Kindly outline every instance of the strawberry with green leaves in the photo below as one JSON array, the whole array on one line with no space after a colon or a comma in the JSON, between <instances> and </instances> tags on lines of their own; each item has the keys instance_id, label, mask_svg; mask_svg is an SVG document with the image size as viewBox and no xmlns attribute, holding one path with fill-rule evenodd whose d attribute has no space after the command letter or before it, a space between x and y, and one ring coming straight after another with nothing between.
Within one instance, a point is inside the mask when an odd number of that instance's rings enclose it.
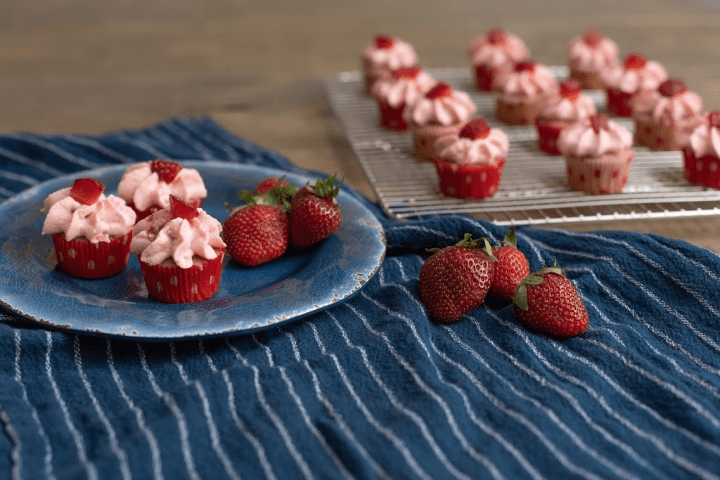
<instances>
[{"instance_id":1,"label":"strawberry with green leaves","mask_svg":"<svg viewBox=\"0 0 720 480\"><path fill-rule=\"evenodd\" d=\"M454 245L435 250L432 256L426 260L421 268L419 276L419 292L421 301L426 307L431 317L442 323L451 323L483 303L494 278L496 261L488 240L484 238L473 240L471 234L466 233L463 239Z\"/></svg>"},{"instance_id":2,"label":"strawberry with green leaves","mask_svg":"<svg viewBox=\"0 0 720 480\"><path fill-rule=\"evenodd\" d=\"M342 220L342 214L337 198L342 181L336 186L334 175L326 179L318 179L313 186L307 185L299 190L293 197L290 204L290 237L292 248L303 249L316 245L329 237L340 227Z\"/></svg>"},{"instance_id":3,"label":"strawberry with green leaves","mask_svg":"<svg viewBox=\"0 0 720 480\"><path fill-rule=\"evenodd\" d=\"M285 179L284 175L283 177L272 177L266 178L259 183L252 192L253 195L263 195L269 191L275 188L281 188L290 185Z\"/></svg>"},{"instance_id":4,"label":"strawberry with green leaves","mask_svg":"<svg viewBox=\"0 0 720 480\"><path fill-rule=\"evenodd\" d=\"M587 329L589 321L588 313L582 300L571 281L567 278L563 270L554 266L542 269L527 276L520 284L515 295L513 309L515 315L525 327L533 331L550 336L564 338L579 335Z\"/></svg>"},{"instance_id":5,"label":"strawberry with green leaves","mask_svg":"<svg viewBox=\"0 0 720 480\"><path fill-rule=\"evenodd\" d=\"M493 282L488 293L488 296L510 303L512 302L517 288L523 279L530 274L530 270L529 263L522 251L517 248L515 229L511 228L507 233L503 241L501 246L493 247L493 252L497 260L495 275Z\"/></svg>"}]
</instances>

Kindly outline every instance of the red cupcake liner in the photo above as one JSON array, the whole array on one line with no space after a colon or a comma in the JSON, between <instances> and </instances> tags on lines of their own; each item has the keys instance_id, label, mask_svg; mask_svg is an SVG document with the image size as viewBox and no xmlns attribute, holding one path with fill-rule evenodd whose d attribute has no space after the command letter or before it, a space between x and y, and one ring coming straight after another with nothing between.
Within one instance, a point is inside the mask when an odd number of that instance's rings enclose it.
<instances>
[{"instance_id":1,"label":"red cupcake liner","mask_svg":"<svg viewBox=\"0 0 720 480\"><path fill-rule=\"evenodd\" d=\"M634 153L631 148L618 153L597 158L583 157L566 157L566 165L567 181L571 190L582 191L591 194L609 194L620 193L627 184L630 167L634 158Z\"/></svg>"},{"instance_id":2,"label":"red cupcake liner","mask_svg":"<svg viewBox=\"0 0 720 480\"><path fill-rule=\"evenodd\" d=\"M403 116L403 111L406 104L403 103L396 107L394 107L383 101L378 101L378 105L380 114L380 125L388 130L401 131L405 131L408 129L408 125Z\"/></svg>"},{"instance_id":3,"label":"red cupcake liner","mask_svg":"<svg viewBox=\"0 0 720 480\"><path fill-rule=\"evenodd\" d=\"M627 93L615 88L606 88L607 100L606 111L612 115L620 117L632 117L632 111L631 100L634 95L633 93Z\"/></svg>"},{"instance_id":4,"label":"red cupcake liner","mask_svg":"<svg viewBox=\"0 0 720 480\"><path fill-rule=\"evenodd\" d=\"M96 279L109 277L118 274L126 268L130 254L130 244L132 237L132 230L125 235L107 242L92 243L86 239L65 240L64 233L57 233L52 235L57 261L58 268L72 276L87 279Z\"/></svg>"},{"instance_id":5,"label":"red cupcake liner","mask_svg":"<svg viewBox=\"0 0 720 480\"><path fill-rule=\"evenodd\" d=\"M186 269L175 266L150 265L140 259L141 270L150 297L161 302L174 304L196 302L204 300L214 295L218 289L221 277L223 260L225 249L218 251L218 256L214 259L205 261L200 265L194 265Z\"/></svg>"},{"instance_id":6,"label":"red cupcake liner","mask_svg":"<svg viewBox=\"0 0 720 480\"><path fill-rule=\"evenodd\" d=\"M154 206L142 211L137 210L137 209L133 203L127 205L135 211L136 215L136 223L145 218L162 209L162 207ZM193 206L198 208L202 206L203 199L194 199L186 202Z\"/></svg>"},{"instance_id":7,"label":"red cupcake liner","mask_svg":"<svg viewBox=\"0 0 720 480\"><path fill-rule=\"evenodd\" d=\"M484 65L477 65L474 67L475 71L475 84L477 89L481 91L489 92L493 90L494 86L494 81L496 74L495 69L489 67Z\"/></svg>"},{"instance_id":8,"label":"red cupcake liner","mask_svg":"<svg viewBox=\"0 0 720 480\"><path fill-rule=\"evenodd\" d=\"M432 160L435 165L439 180L439 189L442 194L451 197L463 199L473 199L477 200L492 197L497 191L500 184L505 158L493 164L483 165L458 165L433 158Z\"/></svg>"},{"instance_id":9,"label":"red cupcake liner","mask_svg":"<svg viewBox=\"0 0 720 480\"><path fill-rule=\"evenodd\" d=\"M537 106L533 103L520 102L516 103L508 102L498 98L496 108L496 114L498 119L503 122L510 125L531 125L535 123L537 116Z\"/></svg>"},{"instance_id":10,"label":"red cupcake liner","mask_svg":"<svg viewBox=\"0 0 720 480\"><path fill-rule=\"evenodd\" d=\"M422 161L428 161L435 156L434 144L437 139L444 135L457 134L464 124L448 125L431 125L413 128L413 151L416 158Z\"/></svg>"},{"instance_id":11,"label":"red cupcake liner","mask_svg":"<svg viewBox=\"0 0 720 480\"><path fill-rule=\"evenodd\" d=\"M658 123L644 121L635 119L635 129L634 133L635 141L638 146L645 146L654 150L667 151L679 149L676 140L675 129L675 125L656 124Z\"/></svg>"},{"instance_id":12,"label":"red cupcake liner","mask_svg":"<svg viewBox=\"0 0 720 480\"><path fill-rule=\"evenodd\" d=\"M715 189L720 189L720 158L711 155L707 155L697 158L694 153L689 147L684 147L682 151L684 159L684 170L683 168L684 177L692 184Z\"/></svg>"},{"instance_id":13,"label":"red cupcake liner","mask_svg":"<svg viewBox=\"0 0 720 480\"><path fill-rule=\"evenodd\" d=\"M562 153L558 150L557 143L561 130L567 126L562 124L546 122L536 118L536 127L538 135L538 148L543 151L551 155L559 155Z\"/></svg>"}]
</instances>

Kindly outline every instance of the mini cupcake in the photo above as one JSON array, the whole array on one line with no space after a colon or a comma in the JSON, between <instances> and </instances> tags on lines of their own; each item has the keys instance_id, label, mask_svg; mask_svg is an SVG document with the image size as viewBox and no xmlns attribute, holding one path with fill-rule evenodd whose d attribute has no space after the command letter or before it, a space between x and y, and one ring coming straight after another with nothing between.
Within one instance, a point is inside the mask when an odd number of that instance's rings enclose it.
<instances>
[{"instance_id":1,"label":"mini cupcake","mask_svg":"<svg viewBox=\"0 0 720 480\"><path fill-rule=\"evenodd\" d=\"M535 123L540 105L559 90L558 84L553 74L547 66L530 61L525 61L517 64L512 72L506 78L497 95L497 118L503 122L512 125L531 125Z\"/></svg>"},{"instance_id":2,"label":"mini cupcake","mask_svg":"<svg viewBox=\"0 0 720 480\"><path fill-rule=\"evenodd\" d=\"M634 158L632 147L632 133L618 123L608 120L604 114L597 114L586 118L570 126L562 131L558 140L558 148L566 160L568 183L571 189L592 194L609 194L621 192L626 185L631 164Z\"/></svg>"},{"instance_id":3,"label":"mini cupcake","mask_svg":"<svg viewBox=\"0 0 720 480\"><path fill-rule=\"evenodd\" d=\"M169 207L170 203L169 196L173 195L194 206L200 207L203 200L207 195L207 191L198 170L186 168L179 164L171 161L157 159L147 162L133 164L124 172L118 187L118 195L126 201L128 205L136 211L139 220L161 209Z\"/></svg>"},{"instance_id":4,"label":"mini cupcake","mask_svg":"<svg viewBox=\"0 0 720 480\"><path fill-rule=\"evenodd\" d=\"M646 146L655 150L680 150L687 144L690 133L703 122L702 111L702 99L698 94L688 91L684 83L678 79L668 79L660 84L657 90L646 91L636 95L632 101L633 117L635 121L635 141L640 146Z\"/></svg>"},{"instance_id":5,"label":"mini cupcake","mask_svg":"<svg viewBox=\"0 0 720 480\"><path fill-rule=\"evenodd\" d=\"M509 147L509 142L506 134L500 129L490 127L483 118L475 118L468 123L455 135L447 135L439 138L435 143L434 147L437 154L432 160L435 165L439 180L439 191L446 196L464 199L483 199L491 197L497 192Z\"/></svg>"},{"instance_id":6,"label":"mini cupcake","mask_svg":"<svg viewBox=\"0 0 720 480\"><path fill-rule=\"evenodd\" d=\"M640 92L657 89L660 84L668 78L667 73L663 66L655 61L647 60L643 55L636 53L631 53L626 56L622 64L602 72L602 80L606 86L607 100L607 111L612 115L623 117L632 117L631 99Z\"/></svg>"},{"instance_id":7,"label":"mini cupcake","mask_svg":"<svg viewBox=\"0 0 720 480\"><path fill-rule=\"evenodd\" d=\"M714 189L720 189L720 109L708 113L704 122L695 128L691 134L687 145L682 149L684 160L684 176L690 183Z\"/></svg>"},{"instance_id":8,"label":"mini cupcake","mask_svg":"<svg viewBox=\"0 0 720 480\"><path fill-rule=\"evenodd\" d=\"M446 83L440 82L413 104L405 108L403 115L413 135L414 155L421 160L428 160L434 155L433 145L436 139L442 136L450 134L457 134L462 127L477 110L475 105L467 93L454 90Z\"/></svg>"},{"instance_id":9,"label":"mini cupcake","mask_svg":"<svg viewBox=\"0 0 720 480\"><path fill-rule=\"evenodd\" d=\"M426 94L437 82L427 73L419 67L410 68L403 68L393 71L390 78L383 78L376 81L371 88L371 92L377 103L379 108L381 126L389 130L406 131L409 126L403 117L403 112L406 107L412 105Z\"/></svg>"},{"instance_id":10,"label":"mini cupcake","mask_svg":"<svg viewBox=\"0 0 720 480\"><path fill-rule=\"evenodd\" d=\"M385 35L376 35L371 44L364 49L361 56L363 72L364 72L366 93L370 93L371 85L379 78L388 78L394 70L416 66L418 58L414 49L410 44L399 39Z\"/></svg>"},{"instance_id":11,"label":"mini cupcake","mask_svg":"<svg viewBox=\"0 0 720 480\"><path fill-rule=\"evenodd\" d=\"M528 49L522 40L516 36L508 33L501 29L497 28L491 30L485 35L475 37L466 49L467 56L474 69L476 87L481 91L490 91L498 89L504 76L512 72L516 63L530 59Z\"/></svg>"},{"instance_id":12,"label":"mini cupcake","mask_svg":"<svg viewBox=\"0 0 720 480\"><path fill-rule=\"evenodd\" d=\"M129 258L132 229L136 219L136 213L127 206L124 200L113 195L104 196L105 185L95 178L81 178L74 181L73 186L54 192L45 199L42 211L46 214L42 234L52 234L58 268L73 276L88 279L97 279L116 275L126 268Z\"/></svg>"},{"instance_id":13,"label":"mini cupcake","mask_svg":"<svg viewBox=\"0 0 720 480\"><path fill-rule=\"evenodd\" d=\"M576 122L596 113L596 109L592 99L582 93L580 81L576 79L568 79L560 84L558 92L550 97L540 105L535 123L538 135L538 147L543 151L552 155L560 155L557 145L557 140L561 131Z\"/></svg>"},{"instance_id":14,"label":"mini cupcake","mask_svg":"<svg viewBox=\"0 0 720 480\"><path fill-rule=\"evenodd\" d=\"M592 28L581 36L572 40L567 46L566 55L570 72L570 77L580 81L581 89L603 89L607 86L603 83L601 72L616 68L619 64L619 50L616 44Z\"/></svg>"},{"instance_id":15,"label":"mini cupcake","mask_svg":"<svg viewBox=\"0 0 720 480\"><path fill-rule=\"evenodd\" d=\"M156 212L137 223L134 228L130 250L138 256L144 280L150 297L165 303L184 303L201 301L215 294L218 288L221 276L222 264L226 246L220 236L222 229L221 223L201 210L171 195L169 207Z\"/></svg>"}]
</instances>

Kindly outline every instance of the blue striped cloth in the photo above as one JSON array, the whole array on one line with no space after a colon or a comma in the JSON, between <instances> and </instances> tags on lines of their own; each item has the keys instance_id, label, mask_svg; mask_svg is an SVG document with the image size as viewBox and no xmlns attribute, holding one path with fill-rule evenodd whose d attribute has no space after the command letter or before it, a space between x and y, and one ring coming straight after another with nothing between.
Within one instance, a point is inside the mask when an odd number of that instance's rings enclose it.
<instances>
[{"instance_id":1,"label":"blue striped cloth","mask_svg":"<svg viewBox=\"0 0 720 480\"><path fill-rule=\"evenodd\" d=\"M584 335L561 342L525 331L516 321L509 306L487 303L447 327L430 321L418 297L418 274L430 247L452 244L466 232L500 241L507 229L466 217L454 216L402 222L385 218L376 205L362 199L383 221L389 250L381 268L361 291L344 303L291 324L251 335L167 343L140 343L46 331L8 314L0 314L0 476L13 479L221 479L314 479L361 478L403 479L720 478L720 258L707 250L661 236L621 232L569 232L523 228L518 231L519 248L527 254L533 271L557 261L572 279L589 309L590 327ZM8 134L0 136L0 197L7 198L43 180L82 169L154 158L195 158L257 164L299 172L287 159L229 134L208 118L170 120L148 129L95 136Z\"/></svg>"}]
</instances>

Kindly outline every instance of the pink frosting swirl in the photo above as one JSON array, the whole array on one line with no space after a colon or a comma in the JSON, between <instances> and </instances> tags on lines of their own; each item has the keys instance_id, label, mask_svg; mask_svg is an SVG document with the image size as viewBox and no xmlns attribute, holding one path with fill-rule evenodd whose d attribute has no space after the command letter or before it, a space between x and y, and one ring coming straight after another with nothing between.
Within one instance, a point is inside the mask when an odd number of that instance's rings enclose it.
<instances>
[{"instance_id":1,"label":"pink frosting swirl","mask_svg":"<svg viewBox=\"0 0 720 480\"><path fill-rule=\"evenodd\" d=\"M697 94L693 92L687 91L668 97L663 95L657 90L652 90L639 93L631 100L634 117L652 119L655 123L669 125L680 123L689 118L694 118L700 115L703 105L702 98Z\"/></svg>"},{"instance_id":2,"label":"pink frosting swirl","mask_svg":"<svg viewBox=\"0 0 720 480\"><path fill-rule=\"evenodd\" d=\"M128 206L124 200L113 195L106 196L102 193L96 202L90 205L82 204L70 196L71 187L69 187L52 193L45 199L42 211L47 214L43 225L42 234L64 233L67 241L83 237L93 243L108 242L115 238L125 236L132 228L136 219L136 213Z\"/></svg>"},{"instance_id":3,"label":"pink frosting swirl","mask_svg":"<svg viewBox=\"0 0 720 480\"><path fill-rule=\"evenodd\" d=\"M418 60L417 55L411 44L393 37L391 48L381 48L374 42L363 50L361 57L366 68L385 68L392 70L409 67L416 65Z\"/></svg>"},{"instance_id":4,"label":"pink frosting swirl","mask_svg":"<svg viewBox=\"0 0 720 480\"><path fill-rule=\"evenodd\" d=\"M552 93L558 89L558 83L555 77L551 71L547 66L540 64L536 64L531 68L527 68L516 69L505 77L499 96L503 99L512 102L515 100L520 100L531 102L535 101Z\"/></svg>"},{"instance_id":5,"label":"pink frosting swirl","mask_svg":"<svg viewBox=\"0 0 720 480\"><path fill-rule=\"evenodd\" d=\"M489 133L485 138L475 139L460 137L456 134L445 135L437 139L434 144L434 148L441 160L452 163L465 165L474 164L492 164L506 158L509 147L509 141L507 135L501 129L495 128L491 128Z\"/></svg>"},{"instance_id":6,"label":"pink frosting swirl","mask_svg":"<svg viewBox=\"0 0 720 480\"><path fill-rule=\"evenodd\" d=\"M619 48L613 41L605 37L599 37L597 43L591 44L586 41L584 36L573 39L568 45L566 51L569 66L572 70L586 72L595 72L604 70L608 68L614 68L618 63Z\"/></svg>"},{"instance_id":7,"label":"pink frosting swirl","mask_svg":"<svg viewBox=\"0 0 720 480\"><path fill-rule=\"evenodd\" d=\"M403 113L404 118L408 124L415 126L438 125L448 126L466 122L478 109L467 93L453 90L450 96L431 98L424 96L406 107Z\"/></svg>"},{"instance_id":8,"label":"pink frosting swirl","mask_svg":"<svg viewBox=\"0 0 720 480\"><path fill-rule=\"evenodd\" d=\"M596 113L596 108L594 103L591 98L581 93L573 99L561 96L560 94L554 94L543 101L539 107L538 114L538 118L549 121L574 122L592 115Z\"/></svg>"},{"instance_id":9,"label":"pink frosting swirl","mask_svg":"<svg viewBox=\"0 0 720 480\"><path fill-rule=\"evenodd\" d=\"M161 181L157 173L152 172L149 161L132 165L125 171L118 187L118 195L129 204L134 204L138 211L143 211L153 206L158 206L165 209L170 205L169 196L172 194L185 201L201 199L207 197L207 191L198 170L187 168L182 168L170 184Z\"/></svg>"},{"instance_id":10,"label":"pink frosting swirl","mask_svg":"<svg viewBox=\"0 0 720 480\"><path fill-rule=\"evenodd\" d=\"M398 108L402 105L411 105L419 99L437 83L427 72L420 70L414 78L400 77L381 78L374 83L371 89L371 94L379 101L385 102L392 107Z\"/></svg>"},{"instance_id":11,"label":"pink frosting swirl","mask_svg":"<svg viewBox=\"0 0 720 480\"><path fill-rule=\"evenodd\" d=\"M720 158L720 127L714 126L709 122L704 122L694 129L689 138L689 145L697 159L703 156L712 156Z\"/></svg>"},{"instance_id":12,"label":"pink frosting swirl","mask_svg":"<svg viewBox=\"0 0 720 480\"><path fill-rule=\"evenodd\" d=\"M482 65L494 68L509 63L515 63L529 59L529 51L527 47L521 39L515 35L503 32L500 42L488 40L488 35L483 35L475 37L470 43L466 49L467 56L472 65Z\"/></svg>"},{"instance_id":13,"label":"pink frosting swirl","mask_svg":"<svg viewBox=\"0 0 720 480\"><path fill-rule=\"evenodd\" d=\"M617 89L623 92L630 93L634 93L641 90L649 90L656 89L668 76L664 67L656 61L648 60L643 68L633 68L627 69L621 64L609 69L601 71L601 76L603 81L608 87Z\"/></svg>"},{"instance_id":14,"label":"pink frosting swirl","mask_svg":"<svg viewBox=\"0 0 720 480\"><path fill-rule=\"evenodd\" d=\"M599 157L606 154L618 152L630 148L633 142L633 134L615 121L608 120L606 128L595 129L591 122L591 116L577 122L562 130L558 139L558 149L564 156L581 157Z\"/></svg>"},{"instance_id":15,"label":"pink frosting swirl","mask_svg":"<svg viewBox=\"0 0 720 480\"><path fill-rule=\"evenodd\" d=\"M220 236L222 229L221 223L198 207L199 215L191 220L180 218L173 218L169 207L155 213L137 223L133 230L133 236L130 246L131 252L135 254L144 262L150 265L158 265L171 258L182 269L192 267L194 255L209 260L217 258L218 252L226 246Z\"/></svg>"}]
</instances>

